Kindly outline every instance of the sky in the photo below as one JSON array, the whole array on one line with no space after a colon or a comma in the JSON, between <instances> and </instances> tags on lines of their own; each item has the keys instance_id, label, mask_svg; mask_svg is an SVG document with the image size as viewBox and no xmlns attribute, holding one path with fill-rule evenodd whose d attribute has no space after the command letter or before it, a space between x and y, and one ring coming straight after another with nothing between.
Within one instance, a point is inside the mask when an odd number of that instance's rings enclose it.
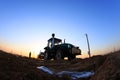
<instances>
[{"instance_id":1,"label":"sky","mask_svg":"<svg viewBox=\"0 0 120 80\"><path fill-rule=\"evenodd\" d=\"M63 40L65 39L67 43L70 43L80 47L82 51L82 55L79 57L88 57L87 50L88 52L85 34L87 33L88 35L89 40L90 44L91 52L92 55L97 55L106 53L114 51L120 49L120 1L118 0L0 0L0 49L3 50L17 54L25 56L28 56L28 53L31 51L33 57L36 57L39 53L40 51L44 51L44 47L47 46L47 40L52 37L51 36L52 33L55 33L55 37L59 38Z\"/></svg>"}]
</instances>

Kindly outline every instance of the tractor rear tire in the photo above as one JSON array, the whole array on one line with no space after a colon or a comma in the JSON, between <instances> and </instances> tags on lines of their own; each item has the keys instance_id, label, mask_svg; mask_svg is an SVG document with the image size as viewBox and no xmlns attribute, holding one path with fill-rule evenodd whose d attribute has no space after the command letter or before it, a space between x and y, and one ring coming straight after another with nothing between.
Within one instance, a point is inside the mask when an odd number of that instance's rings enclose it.
<instances>
[{"instance_id":1,"label":"tractor rear tire","mask_svg":"<svg viewBox=\"0 0 120 80\"><path fill-rule=\"evenodd\" d=\"M58 50L55 56L55 60L63 60L64 58L64 56L61 50Z\"/></svg>"}]
</instances>

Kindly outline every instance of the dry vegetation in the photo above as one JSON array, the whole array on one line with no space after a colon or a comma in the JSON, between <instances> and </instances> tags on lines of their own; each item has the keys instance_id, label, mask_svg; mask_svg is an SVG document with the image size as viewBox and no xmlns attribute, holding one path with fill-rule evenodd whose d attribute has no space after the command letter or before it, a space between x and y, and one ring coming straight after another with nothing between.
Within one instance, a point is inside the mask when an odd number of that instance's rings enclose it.
<instances>
[{"instance_id":1,"label":"dry vegetation","mask_svg":"<svg viewBox=\"0 0 120 80\"><path fill-rule=\"evenodd\" d=\"M36 67L38 66L42 66L42 65L47 67L54 71L54 72L58 72L63 70L76 71L95 71L95 75L89 78L83 79L78 79L81 80L120 80L120 51L114 52L116 53L112 53L102 56L100 55L91 57L91 58L82 59L78 59L70 61L51 61L46 61L35 59L31 59L24 57L13 55L12 54L1 51L0 52L0 80L70 80L69 76L65 75L61 78L58 78L60 77L54 75L50 75L42 71L37 69Z\"/></svg>"}]
</instances>

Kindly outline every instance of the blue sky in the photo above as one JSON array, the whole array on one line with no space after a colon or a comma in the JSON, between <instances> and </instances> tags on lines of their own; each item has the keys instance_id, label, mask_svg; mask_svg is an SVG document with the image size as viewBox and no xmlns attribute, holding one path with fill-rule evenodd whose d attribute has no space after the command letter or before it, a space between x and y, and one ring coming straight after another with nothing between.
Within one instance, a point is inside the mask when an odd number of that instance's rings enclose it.
<instances>
[{"instance_id":1,"label":"blue sky","mask_svg":"<svg viewBox=\"0 0 120 80\"><path fill-rule=\"evenodd\" d=\"M78 46L82 49L84 55L87 55L87 46L86 42L85 33L87 33L89 37L91 48L92 54L95 55L113 51L114 47L116 49L120 49L120 1L118 0L0 0L0 48L15 53L24 55L28 55L28 51L32 51L33 55L36 56L39 52L41 49L43 52L43 48L47 45L47 41L51 36L52 33L55 33L57 38L66 39L66 42L68 42Z\"/></svg>"}]
</instances>

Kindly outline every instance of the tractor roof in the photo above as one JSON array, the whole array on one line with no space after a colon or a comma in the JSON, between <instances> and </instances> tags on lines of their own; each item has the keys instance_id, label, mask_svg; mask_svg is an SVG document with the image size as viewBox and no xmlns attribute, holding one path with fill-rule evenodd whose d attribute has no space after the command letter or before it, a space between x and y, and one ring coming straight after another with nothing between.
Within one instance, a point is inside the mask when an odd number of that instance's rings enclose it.
<instances>
[{"instance_id":1,"label":"tractor roof","mask_svg":"<svg viewBox=\"0 0 120 80\"><path fill-rule=\"evenodd\" d=\"M57 38L54 38L55 43L59 43L63 40ZM48 42L52 42L52 38L51 37L48 41Z\"/></svg>"}]
</instances>

